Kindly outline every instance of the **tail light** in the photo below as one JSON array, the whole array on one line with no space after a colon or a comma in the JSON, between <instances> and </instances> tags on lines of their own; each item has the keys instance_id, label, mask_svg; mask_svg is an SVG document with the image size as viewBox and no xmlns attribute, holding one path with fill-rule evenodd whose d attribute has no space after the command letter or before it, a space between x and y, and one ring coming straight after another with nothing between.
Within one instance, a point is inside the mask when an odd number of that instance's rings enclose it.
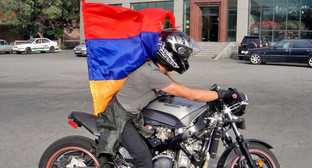
<instances>
[{"instance_id":1,"label":"tail light","mask_svg":"<svg viewBox=\"0 0 312 168\"><path fill-rule=\"evenodd\" d=\"M76 123L71 120L68 121L68 122L72 127L77 128L78 126Z\"/></svg>"},{"instance_id":2,"label":"tail light","mask_svg":"<svg viewBox=\"0 0 312 168\"><path fill-rule=\"evenodd\" d=\"M259 44L259 48L263 48L263 44Z\"/></svg>"},{"instance_id":3,"label":"tail light","mask_svg":"<svg viewBox=\"0 0 312 168\"><path fill-rule=\"evenodd\" d=\"M240 49L242 45L241 46L241 42L238 46Z\"/></svg>"}]
</instances>

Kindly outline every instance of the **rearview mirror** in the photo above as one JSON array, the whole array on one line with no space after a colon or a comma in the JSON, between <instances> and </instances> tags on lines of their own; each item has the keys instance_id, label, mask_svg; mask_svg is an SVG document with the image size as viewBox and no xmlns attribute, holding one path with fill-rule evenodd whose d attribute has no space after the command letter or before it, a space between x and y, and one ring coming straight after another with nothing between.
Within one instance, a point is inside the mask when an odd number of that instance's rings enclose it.
<instances>
[{"instance_id":1,"label":"rearview mirror","mask_svg":"<svg viewBox=\"0 0 312 168\"><path fill-rule=\"evenodd\" d=\"M216 91L222 89L216 84L215 84L209 89L212 91Z\"/></svg>"}]
</instances>

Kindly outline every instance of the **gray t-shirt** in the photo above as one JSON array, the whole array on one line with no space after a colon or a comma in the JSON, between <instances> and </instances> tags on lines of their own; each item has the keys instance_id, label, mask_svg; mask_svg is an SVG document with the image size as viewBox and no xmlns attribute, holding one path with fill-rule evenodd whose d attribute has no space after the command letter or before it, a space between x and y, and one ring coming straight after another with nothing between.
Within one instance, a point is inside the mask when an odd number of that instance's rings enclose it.
<instances>
[{"instance_id":1,"label":"gray t-shirt","mask_svg":"<svg viewBox=\"0 0 312 168\"><path fill-rule=\"evenodd\" d=\"M157 93L161 90L169 86L173 83L166 75L162 73L158 67L151 61L147 61L137 69L133 72L130 75L124 84L121 89L116 95L119 102L125 110L130 112L134 114L137 114L141 112L141 110L157 97Z\"/></svg>"}]
</instances>

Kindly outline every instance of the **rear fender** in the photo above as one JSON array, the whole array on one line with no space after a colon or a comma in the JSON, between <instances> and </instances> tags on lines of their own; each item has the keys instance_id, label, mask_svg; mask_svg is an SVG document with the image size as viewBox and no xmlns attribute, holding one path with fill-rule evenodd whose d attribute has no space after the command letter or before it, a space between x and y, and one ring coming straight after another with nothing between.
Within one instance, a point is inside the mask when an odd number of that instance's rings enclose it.
<instances>
[{"instance_id":1,"label":"rear fender","mask_svg":"<svg viewBox=\"0 0 312 168\"><path fill-rule=\"evenodd\" d=\"M227 148L226 149L221 156L218 162L217 168L224 168L229 165L227 164L229 163L235 159L239 156L240 156L240 152L238 146L239 145L235 142ZM257 143L261 144L270 149L274 148L273 147L267 143L263 141L255 139L246 139L245 142L247 143L247 147L250 143Z\"/></svg>"}]
</instances>

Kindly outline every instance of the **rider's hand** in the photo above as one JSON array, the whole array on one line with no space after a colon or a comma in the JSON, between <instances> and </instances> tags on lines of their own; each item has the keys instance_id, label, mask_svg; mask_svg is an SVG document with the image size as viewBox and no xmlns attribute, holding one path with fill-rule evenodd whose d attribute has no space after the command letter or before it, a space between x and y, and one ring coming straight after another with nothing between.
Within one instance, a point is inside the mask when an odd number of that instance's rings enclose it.
<instances>
[{"instance_id":1,"label":"rider's hand","mask_svg":"<svg viewBox=\"0 0 312 168\"><path fill-rule=\"evenodd\" d=\"M223 101L228 103L236 100L240 100L239 94L238 93L236 89L229 88L228 90L219 90L217 91L219 98L219 99L223 99Z\"/></svg>"}]
</instances>

